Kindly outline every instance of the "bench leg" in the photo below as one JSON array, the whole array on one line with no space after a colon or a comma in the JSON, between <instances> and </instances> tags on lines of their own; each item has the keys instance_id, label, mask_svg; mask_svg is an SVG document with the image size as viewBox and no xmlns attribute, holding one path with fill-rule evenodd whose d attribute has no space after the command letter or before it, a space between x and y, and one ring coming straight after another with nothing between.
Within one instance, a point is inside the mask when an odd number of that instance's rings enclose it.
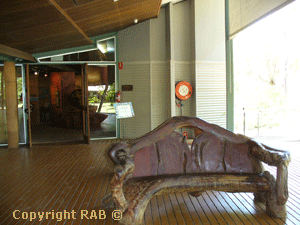
<instances>
[{"instance_id":1,"label":"bench leg","mask_svg":"<svg viewBox=\"0 0 300 225\"><path fill-rule=\"evenodd\" d=\"M264 192L256 192L258 193L254 193L254 202L259 202L266 203L266 193Z\"/></svg>"},{"instance_id":2,"label":"bench leg","mask_svg":"<svg viewBox=\"0 0 300 225\"><path fill-rule=\"evenodd\" d=\"M276 185L275 178L267 171L265 171L264 174L265 177L270 181L271 185L271 190L265 194L266 200L266 213L272 217L278 218L282 218L286 217L287 212L286 209L286 204L279 205L277 200Z\"/></svg>"},{"instance_id":3,"label":"bench leg","mask_svg":"<svg viewBox=\"0 0 300 225\"><path fill-rule=\"evenodd\" d=\"M128 225L139 225L142 223L144 216L145 211L149 202L152 197L152 195L147 198L145 198L141 201L140 201L136 204L130 204L127 209L123 212L122 218L120 221L121 224Z\"/></svg>"}]
</instances>

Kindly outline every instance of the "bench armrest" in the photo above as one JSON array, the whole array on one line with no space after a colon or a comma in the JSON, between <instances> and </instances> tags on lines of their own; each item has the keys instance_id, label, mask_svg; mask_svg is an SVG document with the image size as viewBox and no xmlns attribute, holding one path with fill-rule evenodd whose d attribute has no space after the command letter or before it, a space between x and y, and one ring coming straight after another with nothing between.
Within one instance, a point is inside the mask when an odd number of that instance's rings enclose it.
<instances>
[{"instance_id":1,"label":"bench armrest","mask_svg":"<svg viewBox=\"0 0 300 225\"><path fill-rule=\"evenodd\" d=\"M290 153L287 151L278 150L257 142L249 139L250 147L250 154L257 159L271 166L276 166L277 168L276 181L275 188L277 199L277 204L279 205L283 205L287 202L288 196L288 166L291 159Z\"/></svg>"},{"instance_id":2,"label":"bench armrest","mask_svg":"<svg viewBox=\"0 0 300 225\"><path fill-rule=\"evenodd\" d=\"M125 181L126 180L131 177L131 175L133 172L135 167L132 158L129 154L127 149L128 145L125 143L118 143L118 144L111 148L109 152L109 156L111 159L115 164L114 174L113 178L111 182L111 187L112 197L116 205L117 209L122 210L120 211L125 211L128 205L128 202L125 197L123 191L123 185Z\"/></svg>"}]
</instances>

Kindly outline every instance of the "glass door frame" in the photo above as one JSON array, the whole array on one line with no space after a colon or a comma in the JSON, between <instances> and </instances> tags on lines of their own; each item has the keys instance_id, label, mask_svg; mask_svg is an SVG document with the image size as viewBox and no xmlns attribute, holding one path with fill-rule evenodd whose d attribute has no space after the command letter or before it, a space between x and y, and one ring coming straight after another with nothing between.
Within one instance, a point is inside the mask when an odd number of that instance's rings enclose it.
<instances>
[{"instance_id":1,"label":"glass door frame","mask_svg":"<svg viewBox=\"0 0 300 225\"><path fill-rule=\"evenodd\" d=\"M24 145L28 143L27 134L28 136L27 127L27 119L28 117L26 113L25 112L26 107L27 109L26 94L26 82L25 69L25 65L21 64L15 64L15 67L21 67L21 71L22 85L22 89L23 105L22 109L23 108L22 112L23 114L23 118L24 140L26 141L22 142L19 141L19 145ZM0 146L6 146L9 144L5 143L7 144L0 144ZM4 64L0 64L0 66L4 67ZM19 113L18 114L18 120L19 118ZM19 131L19 136L20 134L20 129ZM17 96L18 98L21 96ZM21 140L21 138L18 139ZM17 111L19 112L19 110ZM2 75L3 77L3 74ZM17 77L16 78L17 80Z\"/></svg>"},{"instance_id":2,"label":"glass door frame","mask_svg":"<svg viewBox=\"0 0 300 225\"><path fill-rule=\"evenodd\" d=\"M78 47L67 49L63 49L50 52L34 54L34 57L37 58L38 63L34 63L39 65L58 64L62 65L75 64L100 65L114 65L115 67L115 91L118 92L119 90L119 70L118 66L119 60L119 50L118 52L119 46L118 34L119 33L116 32L112 33L90 38L94 41L95 45ZM114 46L115 50L114 55L114 61L65 61L57 62L59 61L40 62L41 59L69 54L76 53L85 52L95 50L98 48L94 46L99 43L99 42L114 38ZM116 137L119 138L120 136L120 121L116 119ZM104 138L106 137L102 138L93 138L90 140L95 140L104 139L115 138L113 137ZM85 68L84 71L82 72L85 72Z\"/></svg>"},{"instance_id":3,"label":"glass door frame","mask_svg":"<svg viewBox=\"0 0 300 225\"><path fill-rule=\"evenodd\" d=\"M117 74L118 68L116 64L117 63L101 62L97 63L93 62L89 63L87 63L87 66L115 66L115 87L116 93L118 90L118 85ZM90 140L96 140L107 139L111 139L118 138L119 136L119 128L118 130L119 124L118 125L119 120L116 119L116 133L115 137L104 137L94 138L90 138ZM87 95L88 93L88 79L87 81ZM87 98L87 102L88 100L88 96L86 96Z\"/></svg>"}]
</instances>

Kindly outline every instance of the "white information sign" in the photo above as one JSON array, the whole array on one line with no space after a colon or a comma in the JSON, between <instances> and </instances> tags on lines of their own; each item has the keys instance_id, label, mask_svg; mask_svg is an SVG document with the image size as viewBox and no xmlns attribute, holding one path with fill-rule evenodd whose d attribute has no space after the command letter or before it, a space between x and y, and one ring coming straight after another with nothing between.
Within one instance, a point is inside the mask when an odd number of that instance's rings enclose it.
<instances>
[{"instance_id":1,"label":"white information sign","mask_svg":"<svg viewBox=\"0 0 300 225\"><path fill-rule=\"evenodd\" d=\"M120 119L124 118L128 118L136 116L134 114L134 113L133 109L132 104L131 102L127 102L123 103L115 103L114 105L116 112L116 118Z\"/></svg>"}]
</instances>

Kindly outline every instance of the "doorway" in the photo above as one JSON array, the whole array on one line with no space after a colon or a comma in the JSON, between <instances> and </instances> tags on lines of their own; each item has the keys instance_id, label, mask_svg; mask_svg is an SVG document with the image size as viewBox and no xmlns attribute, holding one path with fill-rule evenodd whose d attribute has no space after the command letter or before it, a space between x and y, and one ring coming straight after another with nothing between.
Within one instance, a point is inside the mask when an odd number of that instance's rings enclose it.
<instances>
[{"instance_id":1,"label":"doorway","mask_svg":"<svg viewBox=\"0 0 300 225\"><path fill-rule=\"evenodd\" d=\"M300 141L299 131L300 126L299 118L300 114L300 106L298 98L300 94L299 84L300 82L299 32L294 28L299 26L300 4L296 1L258 22L241 32L233 39L234 69L235 121L235 132L244 134L257 140L267 142L282 142L286 147L288 143L295 143Z\"/></svg>"},{"instance_id":2,"label":"doorway","mask_svg":"<svg viewBox=\"0 0 300 225\"><path fill-rule=\"evenodd\" d=\"M98 65L76 64L39 64L35 65L30 65L28 70L29 78L30 113L31 135L32 144L64 142L87 142L91 139L113 138L116 137L116 118L113 104L115 100L115 65Z\"/></svg>"},{"instance_id":3,"label":"doorway","mask_svg":"<svg viewBox=\"0 0 300 225\"><path fill-rule=\"evenodd\" d=\"M27 108L30 112L31 138L33 144L63 142L78 142L83 141L83 114L84 106L79 95L81 94L82 86L82 82L81 65L29 65L29 89L30 107Z\"/></svg>"},{"instance_id":4,"label":"doorway","mask_svg":"<svg viewBox=\"0 0 300 225\"><path fill-rule=\"evenodd\" d=\"M115 76L116 72L115 65L106 65L88 64L86 73L87 75L88 94L87 92L88 98L89 113L90 125L90 139L109 138L115 138L117 134L116 133L116 114L114 104L116 102L115 93L115 82L116 78Z\"/></svg>"},{"instance_id":5,"label":"doorway","mask_svg":"<svg viewBox=\"0 0 300 225\"><path fill-rule=\"evenodd\" d=\"M23 101L23 97L25 93L25 88L24 77L24 73L22 67L22 65L16 65L16 72L17 86L18 106L18 110L19 132L19 144L25 144L26 142L26 120L24 115L25 115L26 102ZM3 70L4 66L0 64L0 146L3 145L7 145L7 137L8 139L7 132L6 109L5 94L5 84L3 74Z\"/></svg>"}]
</instances>

